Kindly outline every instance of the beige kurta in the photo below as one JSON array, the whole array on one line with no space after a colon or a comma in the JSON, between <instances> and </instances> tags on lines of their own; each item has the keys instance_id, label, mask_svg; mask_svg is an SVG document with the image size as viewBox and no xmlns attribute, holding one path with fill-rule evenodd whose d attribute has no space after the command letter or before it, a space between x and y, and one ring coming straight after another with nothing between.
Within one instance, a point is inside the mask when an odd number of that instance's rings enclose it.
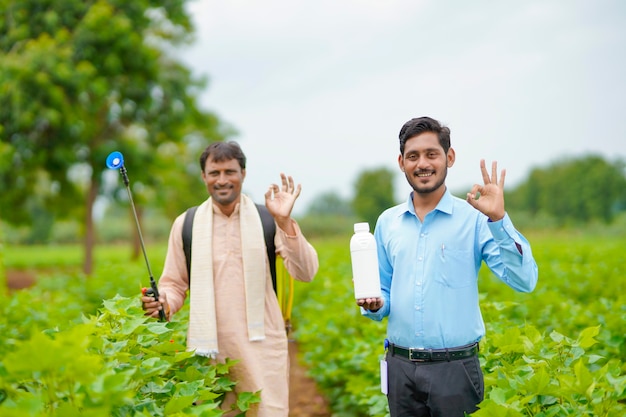
<instances>
[{"instance_id":1,"label":"beige kurta","mask_svg":"<svg viewBox=\"0 0 626 417\"><path fill-rule=\"evenodd\" d=\"M246 415L252 417L288 417L289 360L285 325L272 284L268 264L265 291L265 340L252 342L248 340L239 212L239 205L229 218L213 205L213 268L219 355L216 360L221 361L227 357L241 361L231 369L231 376L237 383L236 392L255 392L261 390L261 403ZM159 281L159 293L166 293L172 314L183 306L188 290L188 275L182 241L183 214L175 220L171 230L163 273ZM312 280L318 269L318 260L316 251L307 241L296 224L296 236L287 236L278 226L275 239L277 253L283 258L286 269L297 280L307 282ZM233 398L227 398L227 407Z\"/></svg>"}]
</instances>

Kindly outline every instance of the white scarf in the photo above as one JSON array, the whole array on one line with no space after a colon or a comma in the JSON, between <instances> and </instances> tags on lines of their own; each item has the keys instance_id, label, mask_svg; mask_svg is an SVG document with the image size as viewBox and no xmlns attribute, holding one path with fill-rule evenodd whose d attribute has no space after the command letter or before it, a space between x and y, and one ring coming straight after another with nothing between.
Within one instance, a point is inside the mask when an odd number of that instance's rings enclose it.
<instances>
[{"instance_id":1,"label":"white scarf","mask_svg":"<svg viewBox=\"0 0 626 417\"><path fill-rule=\"evenodd\" d=\"M196 355L215 357L218 351L212 252L213 230L213 206L211 197L198 207L193 221L190 279L190 316L187 345L187 350L194 351ZM265 287L267 276L266 251L262 225L259 213L253 201L242 193L240 204L240 224L246 305L248 336L250 341L264 340L265 336L264 327Z\"/></svg>"}]
</instances>

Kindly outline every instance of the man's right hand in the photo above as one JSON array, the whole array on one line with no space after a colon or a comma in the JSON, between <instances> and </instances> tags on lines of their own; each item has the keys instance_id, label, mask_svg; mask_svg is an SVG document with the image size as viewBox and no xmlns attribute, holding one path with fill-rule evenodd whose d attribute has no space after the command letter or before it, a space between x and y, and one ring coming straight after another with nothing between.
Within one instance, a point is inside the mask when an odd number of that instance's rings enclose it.
<instances>
[{"instance_id":1,"label":"man's right hand","mask_svg":"<svg viewBox=\"0 0 626 417\"><path fill-rule=\"evenodd\" d=\"M159 297L159 301L155 301L155 297L145 295L145 291L143 289L141 298L142 304L142 308L145 312L145 315L155 318L159 318L159 310L162 310L166 312L165 318L169 320L169 315L170 309L168 304L167 299L166 293L160 293Z\"/></svg>"},{"instance_id":2,"label":"man's right hand","mask_svg":"<svg viewBox=\"0 0 626 417\"><path fill-rule=\"evenodd\" d=\"M378 311L379 309L383 307L384 303L384 302L383 298L378 297L376 298L371 298L357 299L356 302L358 306L362 307L367 310L374 312Z\"/></svg>"}]
</instances>

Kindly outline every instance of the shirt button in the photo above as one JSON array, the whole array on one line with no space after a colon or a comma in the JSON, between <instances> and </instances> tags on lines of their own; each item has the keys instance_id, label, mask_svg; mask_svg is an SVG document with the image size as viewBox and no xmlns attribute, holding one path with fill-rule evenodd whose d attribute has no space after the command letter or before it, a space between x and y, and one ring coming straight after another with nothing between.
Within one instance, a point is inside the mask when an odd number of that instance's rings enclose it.
<instances>
[{"instance_id":1,"label":"shirt button","mask_svg":"<svg viewBox=\"0 0 626 417\"><path fill-rule=\"evenodd\" d=\"M418 311L420 310L420 306L415 306L415 310L419 310Z\"/></svg>"},{"instance_id":2,"label":"shirt button","mask_svg":"<svg viewBox=\"0 0 626 417\"><path fill-rule=\"evenodd\" d=\"M421 261L424 259L420 256L419 258L418 256L418 260Z\"/></svg>"},{"instance_id":3,"label":"shirt button","mask_svg":"<svg viewBox=\"0 0 626 417\"><path fill-rule=\"evenodd\" d=\"M417 286L421 286L421 281L417 281L416 284Z\"/></svg>"}]
</instances>

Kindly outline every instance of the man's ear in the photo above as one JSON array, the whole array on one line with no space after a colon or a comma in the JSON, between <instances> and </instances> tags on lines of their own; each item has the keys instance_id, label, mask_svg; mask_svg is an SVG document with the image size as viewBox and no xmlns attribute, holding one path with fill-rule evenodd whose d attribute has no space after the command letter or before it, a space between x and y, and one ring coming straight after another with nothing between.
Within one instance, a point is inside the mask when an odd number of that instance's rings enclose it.
<instances>
[{"instance_id":1,"label":"man's ear","mask_svg":"<svg viewBox=\"0 0 626 417\"><path fill-rule=\"evenodd\" d=\"M403 158L402 154L399 154L398 159L398 163L399 167L402 172L406 172L405 171L403 164Z\"/></svg>"},{"instance_id":2,"label":"man's ear","mask_svg":"<svg viewBox=\"0 0 626 417\"><path fill-rule=\"evenodd\" d=\"M455 159L455 152L453 148L449 148L447 155L446 154L447 160L447 167L450 168L454 165Z\"/></svg>"}]
</instances>

